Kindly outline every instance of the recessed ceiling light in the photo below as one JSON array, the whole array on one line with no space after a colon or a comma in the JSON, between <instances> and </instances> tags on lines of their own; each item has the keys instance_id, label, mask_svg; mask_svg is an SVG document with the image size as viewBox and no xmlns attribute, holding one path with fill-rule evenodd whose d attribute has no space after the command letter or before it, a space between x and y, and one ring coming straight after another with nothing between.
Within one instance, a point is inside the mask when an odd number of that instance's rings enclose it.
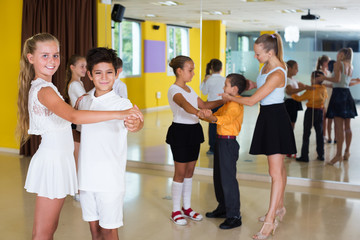
<instances>
[{"instance_id":1,"label":"recessed ceiling light","mask_svg":"<svg viewBox=\"0 0 360 240\"><path fill-rule=\"evenodd\" d=\"M161 2L157 2L151 3L155 5L166 6L175 6L179 5L179 3L174 1L159 1Z\"/></svg>"},{"instance_id":2,"label":"recessed ceiling light","mask_svg":"<svg viewBox=\"0 0 360 240\"><path fill-rule=\"evenodd\" d=\"M347 8L343 7L333 7L330 9L335 10L347 10Z\"/></svg>"},{"instance_id":3,"label":"recessed ceiling light","mask_svg":"<svg viewBox=\"0 0 360 240\"><path fill-rule=\"evenodd\" d=\"M231 11L225 11L227 12L219 11L204 11L201 13L209 15L230 15L231 13Z\"/></svg>"},{"instance_id":4,"label":"recessed ceiling light","mask_svg":"<svg viewBox=\"0 0 360 240\"><path fill-rule=\"evenodd\" d=\"M246 2L268 2L273 1L275 0L246 0Z\"/></svg>"},{"instance_id":5,"label":"recessed ceiling light","mask_svg":"<svg viewBox=\"0 0 360 240\"><path fill-rule=\"evenodd\" d=\"M146 14L145 17L154 18L158 16L154 14Z\"/></svg>"},{"instance_id":6,"label":"recessed ceiling light","mask_svg":"<svg viewBox=\"0 0 360 240\"><path fill-rule=\"evenodd\" d=\"M300 9L285 9L281 10L281 13L299 13L304 12Z\"/></svg>"}]
</instances>

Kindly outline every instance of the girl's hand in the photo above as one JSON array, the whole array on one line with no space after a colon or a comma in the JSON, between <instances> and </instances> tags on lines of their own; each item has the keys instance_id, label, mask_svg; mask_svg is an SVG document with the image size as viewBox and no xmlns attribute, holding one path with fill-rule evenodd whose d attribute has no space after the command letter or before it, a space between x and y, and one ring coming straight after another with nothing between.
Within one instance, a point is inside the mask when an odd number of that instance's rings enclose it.
<instances>
[{"instance_id":1,"label":"girl's hand","mask_svg":"<svg viewBox=\"0 0 360 240\"><path fill-rule=\"evenodd\" d=\"M196 115L200 118L203 119L208 117L212 115L212 111L209 109L202 109L198 111Z\"/></svg>"},{"instance_id":2,"label":"girl's hand","mask_svg":"<svg viewBox=\"0 0 360 240\"><path fill-rule=\"evenodd\" d=\"M80 102L83 98L85 96L89 94L85 94L81 96L77 99L77 100L75 104L74 109L78 110L78 107Z\"/></svg>"},{"instance_id":3,"label":"girl's hand","mask_svg":"<svg viewBox=\"0 0 360 240\"><path fill-rule=\"evenodd\" d=\"M135 104L134 107L128 110L126 118L130 117L135 118L141 119L140 120L142 123L144 119L144 118L142 113L138 107Z\"/></svg>"},{"instance_id":4,"label":"girl's hand","mask_svg":"<svg viewBox=\"0 0 360 240\"><path fill-rule=\"evenodd\" d=\"M143 126L143 122L139 119L141 118L128 117L124 119L124 123L125 127L129 130L127 131L134 132L139 131Z\"/></svg>"}]
</instances>

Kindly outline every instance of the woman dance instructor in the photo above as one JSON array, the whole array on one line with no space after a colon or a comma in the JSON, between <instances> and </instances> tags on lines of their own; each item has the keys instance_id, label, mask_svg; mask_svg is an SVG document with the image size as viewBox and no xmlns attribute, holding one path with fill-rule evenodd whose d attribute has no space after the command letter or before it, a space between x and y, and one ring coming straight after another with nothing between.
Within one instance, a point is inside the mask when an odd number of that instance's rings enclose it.
<instances>
[{"instance_id":1,"label":"woman dance instructor","mask_svg":"<svg viewBox=\"0 0 360 240\"><path fill-rule=\"evenodd\" d=\"M273 235L278 224L276 217L281 221L286 211L284 205L284 193L287 180L286 170L284 164L284 160L285 154L296 154L295 140L289 117L284 104L284 89L286 86L287 73L286 75L286 65L283 60L283 50L281 37L278 33L261 35L255 42L254 47L255 57L259 62L264 64L257 78L257 85L258 89L251 97L241 97L235 98L226 94L222 94L224 100L233 101L246 105L251 106L260 101L261 106L259 115L257 121L250 150L250 154L263 154L267 156L269 168L269 173L271 177L271 191L269 208L266 215L259 218L259 221L263 221L264 223L260 231L253 236L254 239L267 239L272 232Z\"/></svg>"}]
</instances>

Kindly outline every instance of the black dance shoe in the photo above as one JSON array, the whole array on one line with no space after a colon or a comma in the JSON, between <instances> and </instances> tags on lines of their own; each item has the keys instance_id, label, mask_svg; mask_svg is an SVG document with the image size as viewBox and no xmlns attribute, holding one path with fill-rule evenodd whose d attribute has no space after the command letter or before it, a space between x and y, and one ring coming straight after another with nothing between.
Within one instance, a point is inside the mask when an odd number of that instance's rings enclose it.
<instances>
[{"instance_id":1,"label":"black dance shoe","mask_svg":"<svg viewBox=\"0 0 360 240\"><path fill-rule=\"evenodd\" d=\"M324 156L322 155L320 156L319 157L318 155L317 160L324 161Z\"/></svg>"},{"instance_id":2,"label":"black dance shoe","mask_svg":"<svg viewBox=\"0 0 360 240\"><path fill-rule=\"evenodd\" d=\"M204 215L208 218L226 218L226 212L218 211L220 210L216 209L215 210L211 212L208 212Z\"/></svg>"},{"instance_id":3,"label":"black dance shoe","mask_svg":"<svg viewBox=\"0 0 360 240\"><path fill-rule=\"evenodd\" d=\"M219 228L222 229L230 229L241 226L242 225L242 221L241 217L234 217L230 218L226 218L226 220L222 223L220 224Z\"/></svg>"},{"instance_id":4,"label":"black dance shoe","mask_svg":"<svg viewBox=\"0 0 360 240\"><path fill-rule=\"evenodd\" d=\"M309 162L309 161L308 157L304 157L300 156L302 157L296 158L296 161L303 162Z\"/></svg>"}]
</instances>

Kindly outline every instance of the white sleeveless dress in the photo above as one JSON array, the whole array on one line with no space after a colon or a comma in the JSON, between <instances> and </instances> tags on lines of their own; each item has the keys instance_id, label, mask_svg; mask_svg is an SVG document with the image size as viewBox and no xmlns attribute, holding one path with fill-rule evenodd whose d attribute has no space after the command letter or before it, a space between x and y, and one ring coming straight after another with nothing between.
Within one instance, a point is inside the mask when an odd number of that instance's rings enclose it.
<instances>
[{"instance_id":1,"label":"white sleeveless dress","mask_svg":"<svg viewBox=\"0 0 360 240\"><path fill-rule=\"evenodd\" d=\"M74 195L78 190L75 162L73 153L74 151L74 146L71 127L71 123L61 118L53 113L40 103L37 96L39 91L42 87L50 87L62 98L56 87L51 83L39 78L32 81L29 93L29 101L28 105L29 113L29 127L28 134L41 135L41 143L37 151L31 160L29 167L25 184L25 189L29 192L38 194L38 196L45 197L52 199L57 198L63 198L67 195Z\"/></svg>"}]
</instances>

